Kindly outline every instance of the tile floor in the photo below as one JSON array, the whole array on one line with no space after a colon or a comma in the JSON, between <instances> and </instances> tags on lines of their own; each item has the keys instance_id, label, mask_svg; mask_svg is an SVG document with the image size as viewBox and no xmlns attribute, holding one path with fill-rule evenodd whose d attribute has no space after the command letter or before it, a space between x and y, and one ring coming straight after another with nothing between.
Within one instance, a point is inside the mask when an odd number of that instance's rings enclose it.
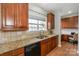
<instances>
[{"instance_id":1,"label":"tile floor","mask_svg":"<svg viewBox=\"0 0 79 59\"><path fill-rule=\"evenodd\" d=\"M70 43L66 42L63 41L62 43L62 47L57 47L47 54L47 56L78 56L77 52L76 54L77 49L77 45L74 45Z\"/></svg>"}]
</instances>

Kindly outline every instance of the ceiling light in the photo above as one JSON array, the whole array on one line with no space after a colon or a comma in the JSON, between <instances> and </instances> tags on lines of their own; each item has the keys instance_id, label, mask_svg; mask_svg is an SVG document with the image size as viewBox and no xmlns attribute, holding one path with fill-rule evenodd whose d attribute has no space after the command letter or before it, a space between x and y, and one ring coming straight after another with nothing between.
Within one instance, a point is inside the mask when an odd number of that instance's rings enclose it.
<instances>
[{"instance_id":1,"label":"ceiling light","mask_svg":"<svg viewBox=\"0 0 79 59\"><path fill-rule=\"evenodd\" d=\"M69 14L73 12L69 11L68 11Z\"/></svg>"}]
</instances>

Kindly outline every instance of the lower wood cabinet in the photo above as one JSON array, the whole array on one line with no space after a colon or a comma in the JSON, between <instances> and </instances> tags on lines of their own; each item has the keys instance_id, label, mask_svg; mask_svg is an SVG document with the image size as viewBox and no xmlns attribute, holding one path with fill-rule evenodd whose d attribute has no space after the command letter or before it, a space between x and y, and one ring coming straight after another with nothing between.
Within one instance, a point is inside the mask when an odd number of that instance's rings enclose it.
<instances>
[{"instance_id":1,"label":"lower wood cabinet","mask_svg":"<svg viewBox=\"0 0 79 59\"><path fill-rule=\"evenodd\" d=\"M61 40L64 41L68 41L69 37L69 35L64 34L61 36Z\"/></svg>"},{"instance_id":2,"label":"lower wood cabinet","mask_svg":"<svg viewBox=\"0 0 79 59\"><path fill-rule=\"evenodd\" d=\"M41 56L45 56L48 52L47 49L48 51L48 45L47 47L48 43L48 40L44 40L40 42L41 49L40 47L41 51Z\"/></svg>"},{"instance_id":3,"label":"lower wood cabinet","mask_svg":"<svg viewBox=\"0 0 79 59\"><path fill-rule=\"evenodd\" d=\"M41 48L41 56L45 56L46 55L57 46L57 41L58 37L56 36L49 38L40 42L41 46L40 44Z\"/></svg>"},{"instance_id":4,"label":"lower wood cabinet","mask_svg":"<svg viewBox=\"0 0 79 59\"><path fill-rule=\"evenodd\" d=\"M49 38L48 41L48 54L52 49L52 40L51 42L52 38Z\"/></svg>"},{"instance_id":5,"label":"lower wood cabinet","mask_svg":"<svg viewBox=\"0 0 79 59\"><path fill-rule=\"evenodd\" d=\"M11 51L1 54L0 56L24 56L24 48L18 48L18 49Z\"/></svg>"}]
</instances>

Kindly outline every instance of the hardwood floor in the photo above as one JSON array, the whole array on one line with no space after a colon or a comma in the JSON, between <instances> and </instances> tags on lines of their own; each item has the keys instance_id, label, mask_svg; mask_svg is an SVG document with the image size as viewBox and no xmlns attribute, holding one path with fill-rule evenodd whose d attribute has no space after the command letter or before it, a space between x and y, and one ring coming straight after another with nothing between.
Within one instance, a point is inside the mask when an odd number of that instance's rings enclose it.
<instances>
[{"instance_id":1,"label":"hardwood floor","mask_svg":"<svg viewBox=\"0 0 79 59\"><path fill-rule=\"evenodd\" d=\"M62 43L62 47L57 47L47 54L47 56L78 56L76 52L77 50L77 45L74 45L70 43L66 42L63 41Z\"/></svg>"}]
</instances>

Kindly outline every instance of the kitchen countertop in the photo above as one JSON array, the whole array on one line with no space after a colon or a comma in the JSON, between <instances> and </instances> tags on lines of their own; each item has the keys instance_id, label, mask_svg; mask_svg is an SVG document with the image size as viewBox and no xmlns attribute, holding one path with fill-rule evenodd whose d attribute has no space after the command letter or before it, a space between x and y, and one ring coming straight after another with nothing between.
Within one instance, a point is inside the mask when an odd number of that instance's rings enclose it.
<instances>
[{"instance_id":1,"label":"kitchen countertop","mask_svg":"<svg viewBox=\"0 0 79 59\"><path fill-rule=\"evenodd\" d=\"M56 36L56 34L52 34L54 35L46 35L48 36L42 39L39 39L35 38L29 39L23 38L23 39L10 42L7 42L0 44L0 54L13 50L26 46L27 46L34 43L39 42L43 40L47 39L51 37Z\"/></svg>"}]
</instances>

